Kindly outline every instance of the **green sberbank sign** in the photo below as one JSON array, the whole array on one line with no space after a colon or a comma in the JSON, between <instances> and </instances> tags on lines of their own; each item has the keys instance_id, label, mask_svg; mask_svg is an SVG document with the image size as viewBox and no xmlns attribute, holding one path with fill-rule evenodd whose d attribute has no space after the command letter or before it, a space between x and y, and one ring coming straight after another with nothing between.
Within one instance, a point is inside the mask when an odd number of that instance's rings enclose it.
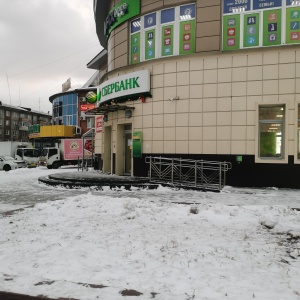
<instances>
[{"instance_id":1,"label":"green sberbank sign","mask_svg":"<svg viewBox=\"0 0 300 300\"><path fill-rule=\"evenodd\" d=\"M150 93L150 74L149 70L144 70L130 73L120 76L114 78L109 80L98 86L97 91L97 95L98 105L99 105L107 101L115 100L126 97L130 98L130 95L136 95L141 94Z\"/></svg>"},{"instance_id":2,"label":"green sberbank sign","mask_svg":"<svg viewBox=\"0 0 300 300\"><path fill-rule=\"evenodd\" d=\"M138 0L122 0L114 7L113 7L106 18L105 22L105 26L104 30L107 37L108 37L111 31L118 26L129 19L135 16L140 14L140 1Z\"/></svg>"}]
</instances>

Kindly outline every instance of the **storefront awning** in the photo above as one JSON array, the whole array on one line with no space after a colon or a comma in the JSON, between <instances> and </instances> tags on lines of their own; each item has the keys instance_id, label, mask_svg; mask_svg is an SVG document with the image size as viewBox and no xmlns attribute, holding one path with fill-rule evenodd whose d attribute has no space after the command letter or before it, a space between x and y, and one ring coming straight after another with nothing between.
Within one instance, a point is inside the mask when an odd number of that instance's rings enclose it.
<instances>
[{"instance_id":1,"label":"storefront awning","mask_svg":"<svg viewBox=\"0 0 300 300\"><path fill-rule=\"evenodd\" d=\"M93 109L89 110L85 112L85 115L106 115L111 112L115 112L121 110L133 110L136 108L134 107L123 105L103 105L105 106L100 106Z\"/></svg>"}]
</instances>

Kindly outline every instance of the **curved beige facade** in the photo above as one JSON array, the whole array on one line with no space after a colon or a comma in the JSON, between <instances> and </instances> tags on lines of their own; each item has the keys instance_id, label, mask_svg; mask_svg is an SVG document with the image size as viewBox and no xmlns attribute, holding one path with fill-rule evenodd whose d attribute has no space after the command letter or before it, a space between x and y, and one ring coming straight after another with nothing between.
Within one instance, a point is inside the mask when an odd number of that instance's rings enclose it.
<instances>
[{"instance_id":1,"label":"curved beige facade","mask_svg":"<svg viewBox=\"0 0 300 300\"><path fill-rule=\"evenodd\" d=\"M121 175L125 173L124 168L126 157L124 156L125 148L130 146L131 141L124 142L124 132L142 132L142 159L131 159L130 175L148 175L144 161L145 157L150 155L171 157L176 156L187 158L225 160L233 163L233 168L228 177L230 185L270 185L298 187L291 173L299 172L299 137L300 69L300 50L298 45L250 49L222 52L221 21L221 0L202 0L196 2L196 20L195 53L154 59L130 65L130 21L123 23L112 31L107 42L107 72L101 79L99 84L122 75L142 70L149 70L151 75L151 97L146 97L145 102L140 99L133 100L129 98L121 104L133 108L132 118L126 118L124 110L108 113L108 120L104 124L104 132L97 135L96 152L102 155L104 165L103 170ZM262 145L266 134L261 133L266 125L281 127L281 133L276 135L276 155L269 157L263 154ZM190 1L157 1L143 0L141 4L141 15L168 7L191 3ZM281 119L275 122L263 119L261 110L270 107L282 107L283 114ZM111 8L119 2L111 1Z\"/></svg>"}]
</instances>

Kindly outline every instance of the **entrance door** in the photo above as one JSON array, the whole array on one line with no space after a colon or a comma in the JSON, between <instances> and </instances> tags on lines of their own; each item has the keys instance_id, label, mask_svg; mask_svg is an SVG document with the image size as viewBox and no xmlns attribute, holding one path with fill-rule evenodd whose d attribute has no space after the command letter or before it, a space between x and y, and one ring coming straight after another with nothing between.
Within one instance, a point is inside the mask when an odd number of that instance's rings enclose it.
<instances>
[{"instance_id":1,"label":"entrance door","mask_svg":"<svg viewBox=\"0 0 300 300\"><path fill-rule=\"evenodd\" d=\"M124 174L127 175L131 175L131 167L132 149L132 132L131 125L125 125L124 128Z\"/></svg>"}]
</instances>

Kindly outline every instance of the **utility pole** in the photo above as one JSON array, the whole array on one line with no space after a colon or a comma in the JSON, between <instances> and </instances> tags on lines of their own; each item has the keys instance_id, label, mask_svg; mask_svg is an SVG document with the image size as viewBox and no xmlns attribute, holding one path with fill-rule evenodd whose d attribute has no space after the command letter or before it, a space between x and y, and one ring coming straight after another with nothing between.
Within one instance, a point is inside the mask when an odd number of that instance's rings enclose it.
<instances>
[{"instance_id":1,"label":"utility pole","mask_svg":"<svg viewBox=\"0 0 300 300\"><path fill-rule=\"evenodd\" d=\"M40 103L41 101L39 97L39 111L41 111L40 108Z\"/></svg>"}]
</instances>

